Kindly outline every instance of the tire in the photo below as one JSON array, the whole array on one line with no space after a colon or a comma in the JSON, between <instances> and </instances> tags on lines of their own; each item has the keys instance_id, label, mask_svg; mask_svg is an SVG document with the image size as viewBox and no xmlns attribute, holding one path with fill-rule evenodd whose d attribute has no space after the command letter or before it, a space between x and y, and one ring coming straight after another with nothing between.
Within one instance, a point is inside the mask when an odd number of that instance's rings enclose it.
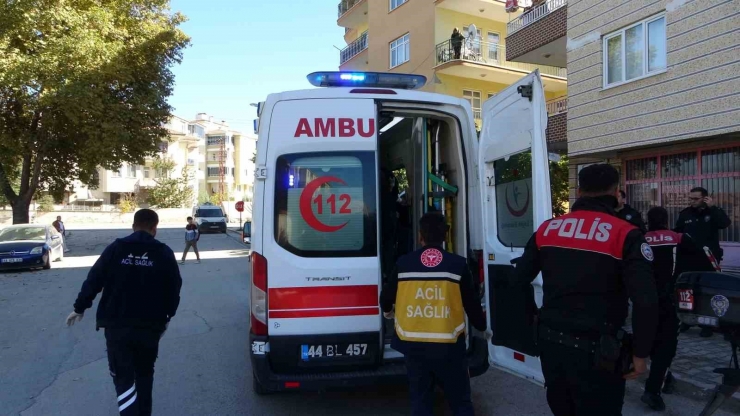
<instances>
[{"instance_id":1,"label":"tire","mask_svg":"<svg viewBox=\"0 0 740 416\"><path fill-rule=\"evenodd\" d=\"M43 267L44 270L49 270L51 267L51 255L49 252L45 257L45 259Z\"/></svg>"},{"instance_id":2,"label":"tire","mask_svg":"<svg viewBox=\"0 0 740 416\"><path fill-rule=\"evenodd\" d=\"M258 395L261 396L267 395L273 393L273 392L267 389L260 383L259 382L255 375L253 373L253 382L252 386L253 388L253 392Z\"/></svg>"}]
</instances>

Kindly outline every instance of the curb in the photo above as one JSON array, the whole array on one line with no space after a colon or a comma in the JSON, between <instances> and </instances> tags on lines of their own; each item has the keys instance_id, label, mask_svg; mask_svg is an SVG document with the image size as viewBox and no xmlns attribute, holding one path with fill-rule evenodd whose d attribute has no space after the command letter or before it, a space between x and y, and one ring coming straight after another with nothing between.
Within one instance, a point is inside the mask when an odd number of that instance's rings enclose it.
<instances>
[{"instance_id":1,"label":"curb","mask_svg":"<svg viewBox=\"0 0 740 416\"><path fill-rule=\"evenodd\" d=\"M711 385L695 381L690 381L682 379L680 375L673 373L676 380L676 390L674 394L680 396L705 404L710 400L714 393L716 385ZM731 412L736 414L740 414L740 394L736 393L733 397L724 402L720 409Z\"/></svg>"}]
</instances>

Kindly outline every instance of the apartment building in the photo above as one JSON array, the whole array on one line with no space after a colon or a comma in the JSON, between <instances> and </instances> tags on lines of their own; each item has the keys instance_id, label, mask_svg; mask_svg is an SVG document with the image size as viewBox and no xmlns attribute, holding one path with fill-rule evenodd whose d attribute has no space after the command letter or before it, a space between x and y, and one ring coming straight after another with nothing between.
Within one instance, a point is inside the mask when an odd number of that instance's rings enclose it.
<instances>
[{"instance_id":1,"label":"apartment building","mask_svg":"<svg viewBox=\"0 0 740 416\"><path fill-rule=\"evenodd\" d=\"M525 63L513 61L507 57L507 22L517 14L507 13L505 2L494 0L341 0L338 5L338 25L345 28L346 47L340 52L339 69L345 71L368 71L413 73L427 76L427 83L423 90L464 98L470 101L479 126L482 103L512 83L539 67L544 81L546 95L549 100L548 108L553 116L563 112L558 103L567 93L567 72L564 65L559 66L543 63ZM565 150L565 128L548 130L548 139L555 150ZM450 38L454 28L458 28L466 38L458 55ZM468 33L472 23L475 27L475 33Z\"/></svg>"},{"instance_id":2,"label":"apartment building","mask_svg":"<svg viewBox=\"0 0 740 416\"><path fill-rule=\"evenodd\" d=\"M702 186L708 189L716 204L724 209L733 221L731 227L721 233L726 265L740 266L740 93L740 58L740 2L733 0L700 1L696 0L551 0L542 2L511 22L507 44L508 59L530 63L555 61L554 65L565 65L568 71L567 146L571 161L571 197L575 198L578 170L591 163L605 162L614 164L620 171L629 203L644 214L652 206L664 206L674 222L680 211L689 205L688 192L693 186Z\"/></svg>"},{"instance_id":3,"label":"apartment building","mask_svg":"<svg viewBox=\"0 0 740 416\"><path fill-rule=\"evenodd\" d=\"M254 165L252 159L256 150L256 137L252 135L244 135L230 128L224 120L218 121L204 113L198 113L193 121L172 115L166 126L169 133L169 138L161 143L159 156L173 161L175 166L172 175L180 175L186 167L191 175L189 186L194 190L192 204L196 203L201 191L210 196L219 192L220 172L221 164L219 160L223 158L224 178L224 190L233 201L252 199L254 186ZM99 185L93 189L77 181L73 185L72 190L68 195L68 204L86 206L117 205L124 195L134 195L140 201L146 201L147 191L156 185L156 180L166 174L155 169L153 158L146 158L144 164L140 165L123 164L119 170L98 169L97 173Z\"/></svg>"},{"instance_id":4,"label":"apartment building","mask_svg":"<svg viewBox=\"0 0 740 416\"><path fill-rule=\"evenodd\" d=\"M205 113L198 113L193 123L205 129L205 140L199 144L199 172L198 179L200 189L204 190L209 196L224 192L235 201L252 199L254 188L254 165L252 159L256 150L256 137L252 135L245 135L238 131L231 129L225 120L218 121ZM221 175L223 167L223 190Z\"/></svg>"}]
</instances>

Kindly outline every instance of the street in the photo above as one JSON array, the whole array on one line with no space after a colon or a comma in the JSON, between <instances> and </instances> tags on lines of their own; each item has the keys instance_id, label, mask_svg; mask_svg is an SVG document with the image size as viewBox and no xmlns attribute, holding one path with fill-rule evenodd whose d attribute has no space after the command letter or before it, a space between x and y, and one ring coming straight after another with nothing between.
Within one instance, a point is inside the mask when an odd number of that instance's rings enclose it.
<instances>
[{"instance_id":1,"label":"street","mask_svg":"<svg viewBox=\"0 0 740 416\"><path fill-rule=\"evenodd\" d=\"M202 264L196 264L192 251L185 265L180 266L183 278L180 308L161 342L159 358L155 366L154 415L408 415L407 389L395 386L379 386L355 392L301 393L283 394L260 397L253 394L248 347L248 266L245 247L231 234L202 235L200 242ZM69 329L63 324L87 271L105 246L114 238L128 234L126 229L82 230L71 227L73 236L69 239L70 251L62 262L54 263L49 271L0 273L0 403L0 415L115 415L117 410L114 388L108 372L103 333L94 331L96 303L80 323ZM473 380L473 399L479 415L549 415L544 388L491 368L487 374ZM698 415L704 403L675 395L665 396L668 408L665 415ZM628 388L624 414L629 415L653 414L639 401L643 384L631 383ZM181 229L163 228L156 237L172 247L177 256L181 255L184 234ZM444 409L443 398L438 394L438 409ZM733 414L726 410L716 415Z\"/></svg>"}]
</instances>

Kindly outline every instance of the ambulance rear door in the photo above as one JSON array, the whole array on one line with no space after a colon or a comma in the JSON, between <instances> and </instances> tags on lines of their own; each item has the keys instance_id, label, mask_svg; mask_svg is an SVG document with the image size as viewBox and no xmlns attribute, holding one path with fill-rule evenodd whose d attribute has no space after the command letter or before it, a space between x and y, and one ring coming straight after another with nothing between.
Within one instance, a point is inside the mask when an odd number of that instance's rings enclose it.
<instances>
[{"instance_id":1,"label":"ambulance rear door","mask_svg":"<svg viewBox=\"0 0 740 416\"><path fill-rule=\"evenodd\" d=\"M268 171L265 187L265 207L263 227L263 253L267 263L267 329L270 341L269 361L274 371L281 373L347 370L376 365L382 357L381 322L378 303L380 276L377 242L377 132L376 108L374 99L337 98L333 99L286 99L275 104L270 118L266 160Z\"/></svg>"},{"instance_id":2,"label":"ambulance rear door","mask_svg":"<svg viewBox=\"0 0 740 416\"><path fill-rule=\"evenodd\" d=\"M494 335L488 346L490 364L538 383L544 383L540 362L535 347L535 331L532 318L542 299L542 281L540 276L530 285L513 288L499 283L516 271L511 261L520 257L526 244L540 223L552 217L548 154L545 133L547 122L544 92L539 72L534 71L483 104L483 120L479 146L478 164L484 227L483 259L489 323Z\"/></svg>"}]
</instances>

